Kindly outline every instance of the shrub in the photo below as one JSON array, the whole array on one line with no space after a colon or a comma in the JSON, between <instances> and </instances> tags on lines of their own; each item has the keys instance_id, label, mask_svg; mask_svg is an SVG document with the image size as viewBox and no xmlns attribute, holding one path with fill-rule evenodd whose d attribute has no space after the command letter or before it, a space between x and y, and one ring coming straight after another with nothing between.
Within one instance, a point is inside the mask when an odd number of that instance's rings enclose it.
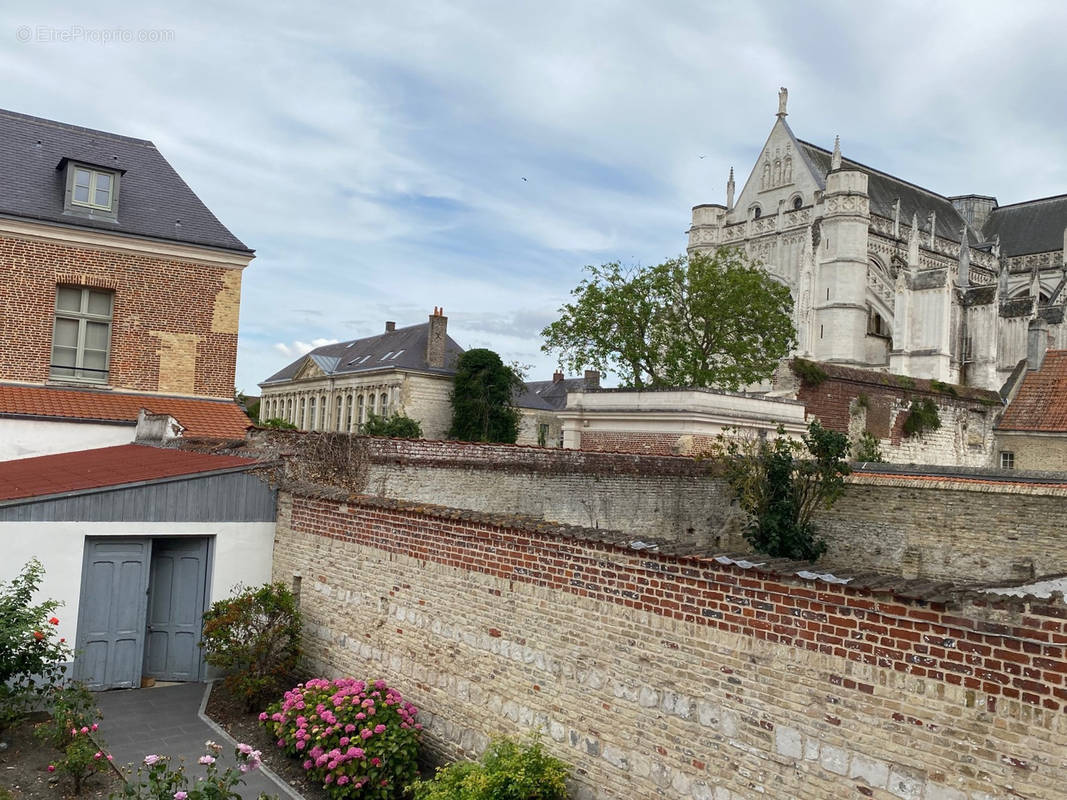
<instances>
[{"instance_id":1,"label":"shrub","mask_svg":"<svg viewBox=\"0 0 1067 800\"><path fill-rule=\"evenodd\" d=\"M233 597L215 602L204 616L203 637L201 643L207 663L225 671L224 683L233 694L243 699L248 710L278 694L295 671L300 657L301 618L295 597L282 583L274 583L251 589L236 588Z\"/></svg>"},{"instance_id":2,"label":"shrub","mask_svg":"<svg viewBox=\"0 0 1067 800\"><path fill-rule=\"evenodd\" d=\"M419 783L413 787L415 800L564 800L567 796L565 781L568 769L563 762L544 752L541 743L536 740L520 744L502 738L493 742L477 763L460 763L439 770L433 780Z\"/></svg>"},{"instance_id":3,"label":"shrub","mask_svg":"<svg viewBox=\"0 0 1067 800\"><path fill-rule=\"evenodd\" d=\"M259 421L259 426L265 428L280 430L296 430L297 426L289 421L279 418L270 418L268 419Z\"/></svg>"},{"instance_id":4,"label":"shrub","mask_svg":"<svg viewBox=\"0 0 1067 800\"><path fill-rule=\"evenodd\" d=\"M66 733L67 743L64 750L64 756L49 765L48 771L64 774L70 778L73 785L74 794L80 794L84 783L96 773L109 770L112 756L108 754L93 739L91 734L98 728L95 723L90 726L69 729Z\"/></svg>"},{"instance_id":5,"label":"shrub","mask_svg":"<svg viewBox=\"0 0 1067 800\"><path fill-rule=\"evenodd\" d=\"M941 423L937 407L931 398L925 398L921 400L912 400L908 415L903 424L902 430L904 437L921 437L925 432L940 429Z\"/></svg>"},{"instance_id":6,"label":"shrub","mask_svg":"<svg viewBox=\"0 0 1067 800\"><path fill-rule=\"evenodd\" d=\"M856 445L856 451L854 455L854 460L858 462L877 463L883 463L885 460L880 449L879 441L870 431L864 431Z\"/></svg>"},{"instance_id":7,"label":"shrub","mask_svg":"<svg viewBox=\"0 0 1067 800\"><path fill-rule=\"evenodd\" d=\"M35 730L35 736L61 750L67 746L73 731L88 727L92 732L97 729L96 721L101 715L92 694L83 683L74 681L55 688L50 698L51 710L51 719L38 725Z\"/></svg>"},{"instance_id":8,"label":"shrub","mask_svg":"<svg viewBox=\"0 0 1067 800\"><path fill-rule=\"evenodd\" d=\"M43 566L35 558L25 565L20 573L9 582L0 583L0 731L23 716L34 701L50 692L62 680L65 662L71 657L64 639L55 637L55 627L60 622L54 615L60 604L52 599L35 605L31 604L44 573Z\"/></svg>"},{"instance_id":9,"label":"shrub","mask_svg":"<svg viewBox=\"0 0 1067 800\"><path fill-rule=\"evenodd\" d=\"M801 358L794 358L791 363L791 367L794 373L801 381L804 385L815 388L828 379L828 375L817 363Z\"/></svg>"},{"instance_id":10,"label":"shrub","mask_svg":"<svg viewBox=\"0 0 1067 800\"><path fill-rule=\"evenodd\" d=\"M215 742L207 741L205 745L205 754L198 759L198 763L206 768L204 776L190 779L186 772L186 765L181 762L173 768L168 757L154 754L145 757L135 776L128 776L123 792L111 794L110 798L128 798L134 800L241 800L242 794L237 787L243 784L245 774L261 766L260 752L245 744L238 744L234 751L237 767L230 767L220 771L218 765L218 757L223 748ZM267 800L267 795L260 794L260 800Z\"/></svg>"},{"instance_id":11,"label":"shrub","mask_svg":"<svg viewBox=\"0 0 1067 800\"><path fill-rule=\"evenodd\" d=\"M401 414L395 413L388 417L371 413L363 426L362 432L367 435L397 438L422 438L422 433L421 425L418 421Z\"/></svg>"},{"instance_id":12,"label":"shrub","mask_svg":"<svg viewBox=\"0 0 1067 800\"><path fill-rule=\"evenodd\" d=\"M320 783L331 798L394 798L417 777L416 762L420 725L414 720L418 710L380 680L371 684L351 678L333 680L313 679L292 689L260 715L260 720L287 755L301 760L303 768L310 778Z\"/></svg>"}]
</instances>

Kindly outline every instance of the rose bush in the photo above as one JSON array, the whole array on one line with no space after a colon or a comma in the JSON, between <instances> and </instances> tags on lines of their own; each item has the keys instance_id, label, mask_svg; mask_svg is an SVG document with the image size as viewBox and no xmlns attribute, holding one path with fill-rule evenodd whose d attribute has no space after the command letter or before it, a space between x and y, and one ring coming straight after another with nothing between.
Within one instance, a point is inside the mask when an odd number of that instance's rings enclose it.
<instances>
[{"instance_id":1,"label":"rose bush","mask_svg":"<svg viewBox=\"0 0 1067 800\"><path fill-rule=\"evenodd\" d=\"M204 775L191 777L186 774L186 764L172 765L169 757L156 754L146 755L136 774L129 777L126 784L121 792L110 795L111 800L240 800L243 795L239 787L244 784L245 774L262 766L260 752L245 744L238 744L234 752L238 767L219 768L218 761L223 747L212 741L206 741L205 746L206 753L198 759L198 763L206 768ZM278 800L263 794L259 794L260 800Z\"/></svg>"},{"instance_id":2,"label":"rose bush","mask_svg":"<svg viewBox=\"0 0 1067 800\"><path fill-rule=\"evenodd\" d=\"M331 798L385 799L395 797L416 778L418 738L422 727L416 720L417 709L382 680L369 683L352 678L332 680L312 679L286 692L282 700L260 714L260 720L281 748L290 756L299 759L308 776L320 783Z\"/></svg>"}]
</instances>

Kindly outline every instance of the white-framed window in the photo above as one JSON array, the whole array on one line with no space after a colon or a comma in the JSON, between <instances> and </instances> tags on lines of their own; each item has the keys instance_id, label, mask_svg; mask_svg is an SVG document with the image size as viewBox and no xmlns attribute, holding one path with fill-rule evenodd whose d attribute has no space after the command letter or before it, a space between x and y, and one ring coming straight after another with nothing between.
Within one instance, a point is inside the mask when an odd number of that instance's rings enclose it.
<instances>
[{"instance_id":1,"label":"white-framed window","mask_svg":"<svg viewBox=\"0 0 1067 800\"><path fill-rule=\"evenodd\" d=\"M380 402L379 403L380 415L384 417L388 416L388 406L389 406L387 393L382 393L379 398Z\"/></svg>"},{"instance_id":2,"label":"white-framed window","mask_svg":"<svg viewBox=\"0 0 1067 800\"><path fill-rule=\"evenodd\" d=\"M353 396L351 393L347 395L346 404L346 417L345 430L351 432L353 428Z\"/></svg>"},{"instance_id":3,"label":"white-framed window","mask_svg":"<svg viewBox=\"0 0 1067 800\"><path fill-rule=\"evenodd\" d=\"M311 396L308 401L308 424L307 426L309 430L314 430L316 425L316 402L317 398L315 396Z\"/></svg>"},{"instance_id":4,"label":"white-framed window","mask_svg":"<svg viewBox=\"0 0 1067 800\"><path fill-rule=\"evenodd\" d=\"M343 430L342 426L343 414L343 400L342 395L339 394L334 397L336 408L335 430L339 432Z\"/></svg>"},{"instance_id":5,"label":"white-framed window","mask_svg":"<svg viewBox=\"0 0 1067 800\"><path fill-rule=\"evenodd\" d=\"M306 398L301 397L299 403L299 418L297 423L297 427L304 430L307 430L306 417Z\"/></svg>"},{"instance_id":6,"label":"white-framed window","mask_svg":"<svg viewBox=\"0 0 1067 800\"><path fill-rule=\"evenodd\" d=\"M71 173L70 202L72 206L76 206L109 212L113 212L115 208L116 173L78 165L71 165Z\"/></svg>"},{"instance_id":7,"label":"white-framed window","mask_svg":"<svg viewBox=\"0 0 1067 800\"><path fill-rule=\"evenodd\" d=\"M1014 451L1000 451L1000 469L1015 469L1014 456Z\"/></svg>"},{"instance_id":8,"label":"white-framed window","mask_svg":"<svg viewBox=\"0 0 1067 800\"><path fill-rule=\"evenodd\" d=\"M58 286L56 292L55 315L50 372L52 378L101 383L108 382L110 341L114 294L110 291L86 287Z\"/></svg>"},{"instance_id":9,"label":"white-framed window","mask_svg":"<svg viewBox=\"0 0 1067 800\"><path fill-rule=\"evenodd\" d=\"M365 421L365 409L364 394L359 394L357 400L357 425L361 428Z\"/></svg>"}]
</instances>

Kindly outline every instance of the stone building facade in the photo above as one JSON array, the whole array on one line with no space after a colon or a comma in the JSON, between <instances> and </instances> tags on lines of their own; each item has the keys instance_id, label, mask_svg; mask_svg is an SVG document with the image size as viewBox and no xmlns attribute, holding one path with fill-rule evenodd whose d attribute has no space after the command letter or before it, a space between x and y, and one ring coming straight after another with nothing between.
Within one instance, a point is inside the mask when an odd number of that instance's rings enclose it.
<instances>
[{"instance_id":1,"label":"stone building facade","mask_svg":"<svg viewBox=\"0 0 1067 800\"><path fill-rule=\"evenodd\" d=\"M129 442L140 409L170 414L180 397L183 414L171 413L182 426L195 430L197 417L209 420L200 430L222 430L226 435L243 436L244 419L233 400L242 271L255 254L219 222L150 142L0 110L0 172L11 191L0 192L0 331L5 346L0 356L0 428L4 444L2 458Z\"/></svg>"},{"instance_id":2,"label":"stone building facade","mask_svg":"<svg viewBox=\"0 0 1067 800\"><path fill-rule=\"evenodd\" d=\"M263 420L278 419L292 423L302 430L358 432L371 414L386 416L397 413L419 421L425 438L444 438L451 424L451 393L456 360L463 350L447 333L447 318L441 309L435 308L427 323L397 329L394 322L387 322L384 332L376 336L322 346L293 362L260 384L262 392L260 416Z\"/></svg>"},{"instance_id":3,"label":"stone building facade","mask_svg":"<svg viewBox=\"0 0 1067 800\"><path fill-rule=\"evenodd\" d=\"M781 90L778 116L749 176L736 197L732 169L727 183L726 204L697 205L693 210L688 249L692 253L730 246L741 248L793 292L798 354L809 359L997 390L1026 356L1029 332L1039 326L1052 348L1067 347L1067 329L1064 325L1067 216L1067 195L999 207L996 198L982 195L947 197L843 157L838 142L831 151L796 138L786 121L786 90Z\"/></svg>"}]
</instances>

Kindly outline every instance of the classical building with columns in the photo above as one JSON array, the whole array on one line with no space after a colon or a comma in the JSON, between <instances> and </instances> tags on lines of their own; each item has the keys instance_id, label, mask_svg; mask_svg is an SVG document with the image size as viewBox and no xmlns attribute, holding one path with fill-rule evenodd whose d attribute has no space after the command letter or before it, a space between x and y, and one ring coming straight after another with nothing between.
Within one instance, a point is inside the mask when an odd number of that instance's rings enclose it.
<instances>
[{"instance_id":1,"label":"classical building with columns","mask_svg":"<svg viewBox=\"0 0 1067 800\"><path fill-rule=\"evenodd\" d=\"M358 431L372 413L385 417L395 412L419 420L425 438L444 438L451 422L450 397L456 359L464 351L447 333L447 317L436 307L426 323L399 328L392 322L386 322L384 332L376 336L322 346L303 356L262 382L261 419L284 419L300 429L352 432Z\"/></svg>"},{"instance_id":2,"label":"classical building with columns","mask_svg":"<svg viewBox=\"0 0 1067 800\"><path fill-rule=\"evenodd\" d=\"M1067 194L1000 207L995 197L976 194L947 197L844 157L838 141L831 150L797 139L786 120L787 90L781 89L776 120L752 170L738 194L731 169L724 204L703 204L693 208L689 253L738 246L793 292L798 355L816 360L989 389L999 389L1026 358L1029 348L1067 348L1067 326L1063 325L1067 268Z\"/></svg>"}]
</instances>

